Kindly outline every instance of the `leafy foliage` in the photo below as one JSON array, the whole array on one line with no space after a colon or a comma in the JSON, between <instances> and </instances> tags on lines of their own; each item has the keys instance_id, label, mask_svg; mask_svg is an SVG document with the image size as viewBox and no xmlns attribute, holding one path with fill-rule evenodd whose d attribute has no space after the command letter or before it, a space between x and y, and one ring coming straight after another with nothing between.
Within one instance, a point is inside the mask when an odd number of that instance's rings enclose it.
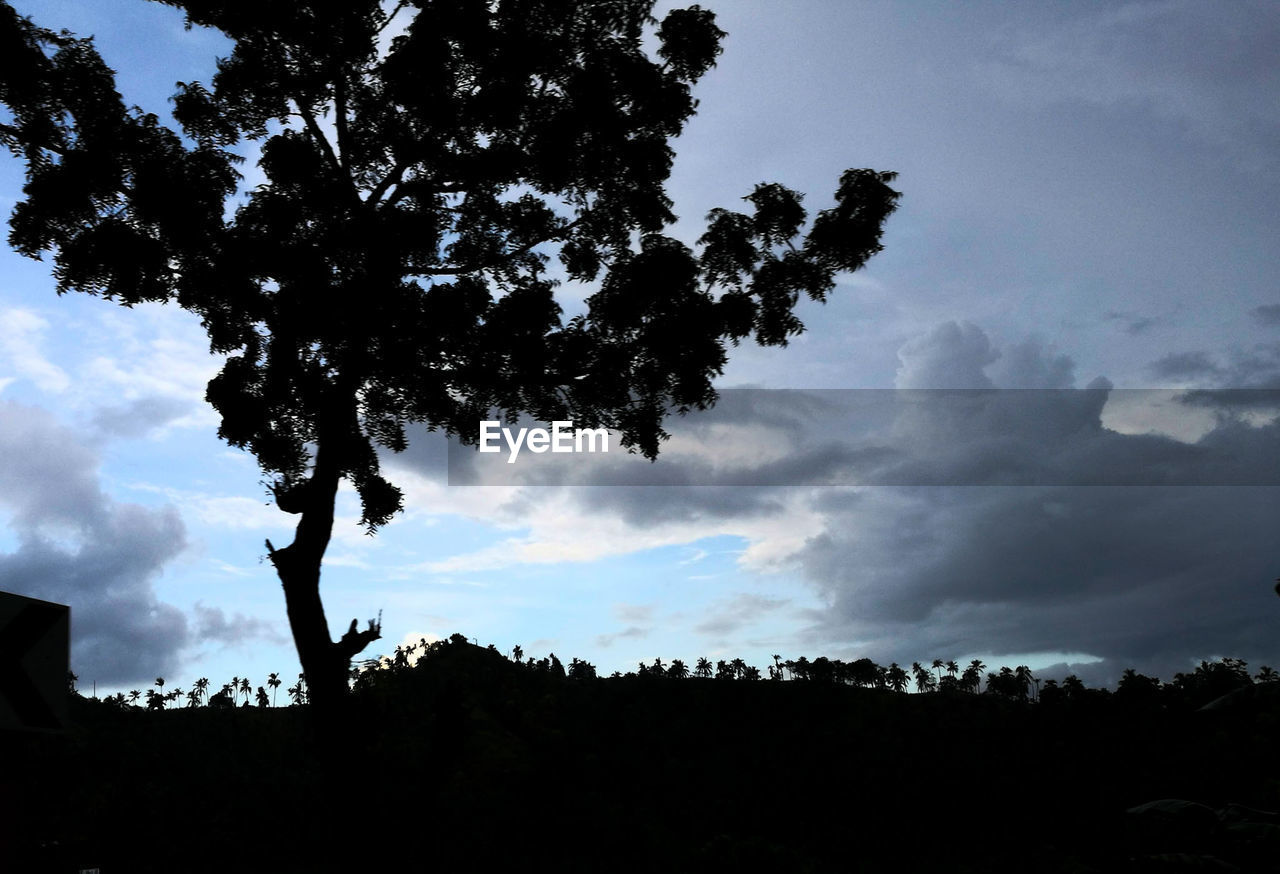
<instances>
[{"instance_id":1,"label":"leafy foliage","mask_svg":"<svg viewBox=\"0 0 1280 874\"><path fill-rule=\"evenodd\" d=\"M714 210L699 255L661 231L675 219L664 186L674 155L669 143L696 110L690 87L715 62L723 35L710 12L696 6L653 20L651 0L515 0L490 4L447 2L414 4L407 26L385 45L389 16L377 0L330 5L163 0L185 12L189 24L217 28L235 42L210 83L179 83L173 111L182 131L170 131L152 114L124 106L92 42L38 28L0 3L0 25L11 60L0 72L0 100L14 112L0 137L28 166L26 198L14 211L10 241L24 255L53 254L59 289L91 292L129 304L172 300L200 315L214 351L231 354L207 395L222 416L221 437L256 454L283 510L303 508L311 444L327 442L361 495L366 525L376 529L401 506L400 492L381 477L375 448L404 449L407 423L421 422L473 440L474 423L494 409L551 419L577 417L622 431L624 444L655 456L666 411L704 408L716 398L710 381L725 364L725 340L781 344L804 328L791 312L801 294L823 300L839 271L856 270L879 249L880 227L897 203L890 173L851 169L840 178L835 207L819 212L804 240L801 196L777 184L761 184L748 197L750 215ZM584 314L564 321L548 266L553 256L570 280L601 281ZM266 182L236 200L239 158L230 150L245 140L259 142ZM658 62L644 54L648 33L656 35Z\"/></svg>"}]
</instances>

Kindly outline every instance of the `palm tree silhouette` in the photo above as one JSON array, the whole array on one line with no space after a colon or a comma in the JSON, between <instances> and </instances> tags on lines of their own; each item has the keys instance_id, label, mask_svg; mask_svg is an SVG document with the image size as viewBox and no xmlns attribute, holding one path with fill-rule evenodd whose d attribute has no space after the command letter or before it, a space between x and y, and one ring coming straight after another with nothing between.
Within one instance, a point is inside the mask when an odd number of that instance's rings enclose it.
<instances>
[{"instance_id":1,"label":"palm tree silhouette","mask_svg":"<svg viewBox=\"0 0 1280 874\"><path fill-rule=\"evenodd\" d=\"M1033 683L1037 682L1026 665L1018 665L1014 672L1017 681L1019 692L1019 697L1024 700L1027 699L1029 688Z\"/></svg>"},{"instance_id":2,"label":"palm tree silhouette","mask_svg":"<svg viewBox=\"0 0 1280 874\"><path fill-rule=\"evenodd\" d=\"M941 672L945 662L939 658L935 658L931 664L932 668L938 671L938 681L941 682L942 676Z\"/></svg>"},{"instance_id":3,"label":"palm tree silhouette","mask_svg":"<svg viewBox=\"0 0 1280 874\"><path fill-rule=\"evenodd\" d=\"M928 669L923 667L919 662L913 662L912 669L915 679L917 692L922 693L931 691L935 684L933 676Z\"/></svg>"},{"instance_id":4,"label":"palm tree silhouette","mask_svg":"<svg viewBox=\"0 0 1280 874\"><path fill-rule=\"evenodd\" d=\"M134 689L129 692L128 698L130 705L136 705L136 703L141 696L140 690Z\"/></svg>"},{"instance_id":5,"label":"palm tree silhouette","mask_svg":"<svg viewBox=\"0 0 1280 874\"><path fill-rule=\"evenodd\" d=\"M712 676L713 670L713 666L709 659L701 656L697 661L695 671L696 676L704 678L708 678Z\"/></svg>"},{"instance_id":6,"label":"palm tree silhouette","mask_svg":"<svg viewBox=\"0 0 1280 874\"><path fill-rule=\"evenodd\" d=\"M248 703L252 690L251 682L246 678L242 678L240 682L239 690L245 699L245 703Z\"/></svg>"},{"instance_id":7,"label":"palm tree silhouette","mask_svg":"<svg viewBox=\"0 0 1280 874\"><path fill-rule=\"evenodd\" d=\"M885 678L888 687L897 692L905 692L910 679L906 671L899 666L896 662L892 662L886 670Z\"/></svg>"},{"instance_id":8,"label":"palm tree silhouette","mask_svg":"<svg viewBox=\"0 0 1280 874\"><path fill-rule=\"evenodd\" d=\"M972 671L972 690L976 695L980 690L982 677L982 673L986 667L985 663L981 660L976 658L970 661L967 671Z\"/></svg>"},{"instance_id":9,"label":"palm tree silhouette","mask_svg":"<svg viewBox=\"0 0 1280 874\"><path fill-rule=\"evenodd\" d=\"M276 692L281 684L278 673L269 673L268 685L272 688L272 707L276 706Z\"/></svg>"}]
</instances>

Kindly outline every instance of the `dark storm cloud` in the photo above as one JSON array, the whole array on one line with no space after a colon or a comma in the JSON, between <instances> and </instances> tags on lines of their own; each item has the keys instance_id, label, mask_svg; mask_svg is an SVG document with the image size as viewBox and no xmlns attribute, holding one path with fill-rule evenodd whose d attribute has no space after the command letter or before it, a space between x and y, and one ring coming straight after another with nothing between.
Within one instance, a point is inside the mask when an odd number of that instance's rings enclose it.
<instances>
[{"instance_id":1,"label":"dark storm cloud","mask_svg":"<svg viewBox=\"0 0 1280 874\"><path fill-rule=\"evenodd\" d=\"M1148 370L1158 379L1207 383L1228 388L1280 388L1280 343L1259 343L1249 349L1235 349L1225 356L1227 363L1219 365L1207 353L1200 351L1169 354L1148 365Z\"/></svg>"},{"instance_id":2,"label":"dark storm cloud","mask_svg":"<svg viewBox=\"0 0 1280 874\"><path fill-rule=\"evenodd\" d=\"M819 649L848 643L883 663L984 654L1022 658L1037 652L1087 653L1100 663L1070 666L1079 676L1112 682L1129 666L1166 678L1214 655L1234 655L1256 661L1275 661L1274 619L1278 608L1270 583L1277 574L1273 532L1280 530L1280 490L1274 486L1055 486L866 489L844 502L831 495L816 504L829 512L825 534L810 540L799 555L806 576L831 603L809 630ZM1209 403L1221 413L1214 428L1191 445L1152 435L1122 435L1102 427L1099 402L1112 393L1103 384L1098 391L1080 392L1073 404L992 406L987 417L965 422L940 416L945 406L924 405L899 444L921 463L961 472L985 458L1011 469L1045 460L1121 476L1136 465L1165 471L1169 482L1218 482L1223 463L1233 468L1232 481L1280 482L1280 419L1251 425L1235 414L1238 408L1276 412L1276 393L1223 392L1198 395L1191 403ZM939 358L956 354L956 343L933 344ZM982 344L970 336L961 346L986 357Z\"/></svg>"},{"instance_id":3,"label":"dark storm cloud","mask_svg":"<svg viewBox=\"0 0 1280 874\"><path fill-rule=\"evenodd\" d=\"M1195 380L1212 379L1220 375L1220 369L1204 351L1195 351L1193 352L1171 353L1148 365L1149 372L1157 379L1182 380Z\"/></svg>"},{"instance_id":4,"label":"dark storm cloud","mask_svg":"<svg viewBox=\"0 0 1280 874\"><path fill-rule=\"evenodd\" d=\"M1251 310L1250 312L1258 323L1265 326L1280 326L1280 304L1272 304L1259 306Z\"/></svg>"},{"instance_id":5,"label":"dark storm cloud","mask_svg":"<svg viewBox=\"0 0 1280 874\"><path fill-rule=\"evenodd\" d=\"M97 478L98 458L45 411L11 402L0 402L0 504L10 511L17 549L0 555L0 589L72 606L72 665L84 680L123 684L162 674L175 668L178 652L190 639L186 618L180 610L157 600L152 583L163 567L185 548L185 530L174 508L151 509L115 501L101 491Z\"/></svg>"},{"instance_id":6,"label":"dark storm cloud","mask_svg":"<svg viewBox=\"0 0 1280 874\"><path fill-rule=\"evenodd\" d=\"M1280 461L1280 399L1275 392L1164 392L1115 389L1103 378L1075 390L1073 359L1035 339L1000 350L977 325L950 322L903 345L897 391L725 392L726 403L707 414L671 420L672 450L645 471L666 463L671 480L697 482L700 475L757 483L781 468L809 483L852 465L872 488L598 487L574 492L583 512L616 515L638 529L674 520L731 531L733 522L785 516L798 508L819 517L821 529L790 557L829 607L810 614L796 651L857 652L885 663L978 655L1022 660L1035 653L1086 653L1097 661L1082 677L1116 676L1128 665L1165 678L1217 653L1275 663L1273 579L1280 574L1272 544L1280 527L1280 487ZM710 608L694 630L731 642L775 605L741 601ZM1142 410L1176 412L1214 411L1198 440L1146 432ZM1141 426L1126 434L1104 424L1112 400ZM1235 372L1265 373L1271 359L1256 349L1250 356L1236 355ZM773 435L780 443L749 451L761 435ZM943 392L922 388L933 378L953 387ZM716 457L722 447L735 458L731 465ZM600 471L587 465L584 482Z\"/></svg>"},{"instance_id":7,"label":"dark storm cloud","mask_svg":"<svg viewBox=\"0 0 1280 874\"><path fill-rule=\"evenodd\" d=\"M1230 364L1225 384L1233 387L1248 388L1280 388L1280 343L1259 344L1249 351L1237 353Z\"/></svg>"}]
</instances>

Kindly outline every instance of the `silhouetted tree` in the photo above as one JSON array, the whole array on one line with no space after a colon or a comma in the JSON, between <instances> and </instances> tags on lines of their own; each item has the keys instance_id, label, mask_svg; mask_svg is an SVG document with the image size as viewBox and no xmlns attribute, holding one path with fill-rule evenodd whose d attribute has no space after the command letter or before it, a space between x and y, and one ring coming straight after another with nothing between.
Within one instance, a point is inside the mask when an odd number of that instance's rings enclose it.
<instances>
[{"instance_id":1,"label":"silhouetted tree","mask_svg":"<svg viewBox=\"0 0 1280 874\"><path fill-rule=\"evenodd\" d=\"M579 680L595 678L597 675L595 666L583 660L573 658L569 667L567 675L569 679L574 679Z\"/></svg>"},{"instance_id":2,"label":"silhouetted tree","mask_svg":"<svg viewBox=\"0 0 1280 874\"><path fill-rule=\"evenodd\" d=\"M26 166L25 198L13 211L10 242L24 256L52 255L58 288L99 294L124 304L170 300L200 316L213 352L228 355L206 396L221 416L220 437L256 454L279 509L300 516L291 544L265 547L283 586L291 630L316 705L326 709L346 694L350 660L380 635L380 619L332 640L319 592L321 562L330 541L338 485L345 477L360 495L363 525L374 532L402 508L402 492L382 477L376 448L405 449L407 425L421 422L472 443L491 410L617 429L625 446L654 458L668 412L707 408L717 398L712 382L727 361L726 344L746 338L777 346L804 329L793 310L802 295L824 301L840 271L856 270L880 249L881 227L898 202L891 173L852 169L841 175L834 205L809 223L799 193L764 183L747 196L751 213L714 210L696 252L661 232L676 219L664 190L674 154L668 143L696 111L690 88L715 61L722 36L711 13L695 6L652 19L653 0L575 0L539 6L535 17L522 2L400 3L388 14L381 0L261 4L160 0L185 12L188 24L217 28L233 43L210 83L179 82L172 108L182 134L122 102L92 42L38 28L0 0L0 100L9 110L0 139ZM569 280L600 283L580 316L563 320L546 263L555 255ZM261 142L262 183L242 193L232 147L245 139ZM379 41L392 16L404 15L388 46Z\"/></svg>"},{"instance_id":3,"label":"silhouetted tree","mask_svg":"<svg viewBox=\"0 0 1280 874\"><path fill-rule=\"evenodd\" d=\"M1020 665L1015 668L1014 673L1018 688L1018 697L1022 700L1026 700L1029 694L1029 690L1036 681L1027 665Z\"/></svg>"},{"instance_id":4,"label":"silhouetted tree","mask_svg":"<svg viewBox=\"0 0 1280 874\"><path fill-rule=\"evenodd\" d=\"M704 678L708 678L712 676L713 668L711 661L704 657L700 657L697 661L695 671L696 676Z\"/></svg>"},{"instance_id":5,"label":"silhouetted tree","mask_svg":"<svg viewBox=\"0 0 1280 874\"><path fill-rule=\"evenodd\" d=\"M914 676L917 692L922 693L933 691L935 687L935 680L929 669L924 667L918 662L913 662L912 668L912 672Z\"/></svg>"},{"instance_id":6,"label":"silhouetted tree","mask_svg":"<svg viewBox=\"0 0 1280 874\"><path fill-rule=\"evenodd\" d=\"M848 669L849 681L855 685L865 687L881 686L885 677L883 669L868 658L860 658L849 664Z\"/></svg>"},{"instance_id":7,"label":"silhouetted tree","mask_svg":"<svg viewBox=\"0 0 1280 874\"><path fill-rule=\"evenodd\" d=\"M910 681L910 677L904 669L899 666L896 662L892 662L886 670L885 676L887 685L894 691L899 692L905 692Z\"/></svg>"},{"instance_id":8,"label":"silhouetted tree","mask_svg":"<svg viewBox=\"0 0 1280 874\"><path fill-rule=\"evenodd\" d=\"M1065 695L1056 680L1048 679L1045 683L1040 695L1040 703L1046 706L1053 706L1065 700Z\"/></svg>"},{"instance_id":9,"label":"silhouetted tree","mask_svg":"<svg viewBox=\"0 0 1280 874\"><path fill-rule=\"evenodd\" d=\"M989 673L987 677L987 693L1013 700L1020 700L1025 694L1019 678L1012 669L1007 666L1002 666L997 673Z\"/></svg>"},{"instance_id":10,"label":"silhouetted tree","mask_svg":"<svg viewBox=\"0 0 1280 874\"><path fill-rule=\"evenodd\" d=\"M676 679L686 679L689 675L689 670L683 661L678 658L672 661L667 670L667 676Z\"/></svg>"},{"instance_id":11,"label":"silhouetted tree","mask_svg":"<svg viewBox=\"0 0 1280 874\"><path fill-rule=\"evenodd\" d=\"M806 656L800 656L789 665L790 669L794 678L807 681L810 677L810 662Z\"/></svg>"},{"instance_id":12,"label":"silhouetted tree","mask_svg":"<svg viewBox=\"0 0 1280 874\"><path fill-rule=\"evenodd\" d=\"M986 667L985 663L981 660L976 658L971 660L970 664L966 669L965 673L969 678L969 685L971 690L974 694L978 694L981 690L982 674Z\"/></svg>"},{"instance_id":13,"label":"silhouetted tree","mask_svg":"<svg viewBox=\"0 0 1280 874\"><path fill-rule=\"evenodd\" d=\"M278 688L281 684L278 673L269 673L268 684L272 690L272 707L276 706L275 696Z\"/></svg>"},{"instance_id":14,"label":"silhouetted tree","mask_svg":"<svg viewBox=\"0 0 1280 874\"><path fill-rule=\"evenodd\" d=\"M1159 697L1160 687L1160 680L1137 673L1132 667L1124 670L1117 686L1116 693L1116 699L1133 703L1143 703L1155 701Z\"/></svg>"},{"instance_id":15,"label":"silhouetted tree","mask_svg":"<svg viewBox=\"0 0 1280 874\"><path fill-rule=\"evenodd\" d=\"M562 679L566 677L566 671L562 663L553 652L549 656L549 670L553 676Z\"/></svg>"},{"instance_id":16,"label":"silhouetted tree","mask_svg":"<svg viewBox=\"0 0 1280 874\"><path fill-rule=\"evenodd\" d=\"M1087 690L1082 682L1076 675L1072 674L1064 678L1062 685L1062 689L1065 696L1068 700L1082 700Z\"/></svg>"}]
</instances>

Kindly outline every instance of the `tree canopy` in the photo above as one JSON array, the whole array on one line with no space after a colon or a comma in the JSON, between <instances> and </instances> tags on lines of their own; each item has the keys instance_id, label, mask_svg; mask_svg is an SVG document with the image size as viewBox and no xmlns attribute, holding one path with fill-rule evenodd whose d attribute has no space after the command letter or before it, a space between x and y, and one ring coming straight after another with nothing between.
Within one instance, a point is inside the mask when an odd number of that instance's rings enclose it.
<instances>
[{"instance_id":1,"label":"tree canopy","mask_svg":"<svg viewBox=\"0 0 1280 874\"><path fill-rule=\"evenodd\" d=\"M880 249L881 228L897 202L892 173L856 168L840 175L834 205L810 219L797 192L769 182L746 194L746 211L713 210L695 249L664 232L676 219L664 187L675 155L670 144L696 110L690 87L714 64L724 35L711 12L694 6L654 19L652 0L418 0L389 7L376 0L327 3L292 0L157 0L184 12L188 26L216 27L235 45L209 83L179 81L171 110L177 130L140 108L126 106L92 40L41 28L0 0L0 101L9 111L0 139L26 166L25 197L12 212L10 244L28 257L51 253L59 292L83 291L121 302L172 301L200 316L214 352L228 355L206 396L221 416L220 437L256 455L281 510L301 515L294 543L269 552L285 588L294 637L318 703L327 697L318 675L345 679L345 662L377 634L377 624L330 642L318 593L319 568L332 528L335 490L343 477L355 485L371 532L401 509L402 493L380 473L378 450L402 451L415 423L474 441L478 421L492 414L577 420L618 430L626 447L656 457L666 415L709 406L730 345L749 338L766 345L784 344L804 327L793 313L801 295L824 301L840 271L856 270ZM554 295L563 280L589 290L583 312L567 317ZM240 153L255 155L265 181L244 191Z\"/></svg>"}]
</instances>

